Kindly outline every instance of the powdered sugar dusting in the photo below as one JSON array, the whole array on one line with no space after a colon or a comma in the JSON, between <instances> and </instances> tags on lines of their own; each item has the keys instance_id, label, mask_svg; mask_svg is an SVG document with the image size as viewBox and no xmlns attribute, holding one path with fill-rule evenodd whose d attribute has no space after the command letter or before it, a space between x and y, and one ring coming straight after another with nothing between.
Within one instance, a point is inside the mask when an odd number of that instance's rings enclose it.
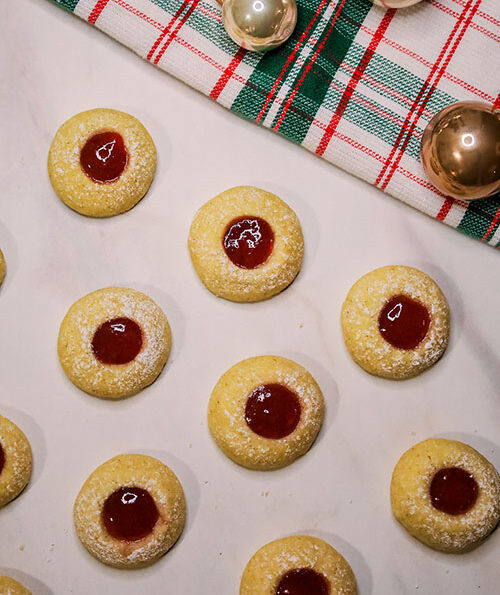
<instances>
[{"instance_id":1,"label":"powdered sugar dusting","mask_svg":"<svg viewBox=\"0 0 500 595\"><path fill-rule=\"evenodd\" d=\"M434 364L442 355L448 343L449 329L449 312L446 300L440 289L430 277L417 269L404 266L387 266L372 271L358 280L350 290L342 308L342 325L346 344L354 360L369 372L389 378L404 378L414 376ZM422 342L413 349L408 350L395 348L382 337L378 327L378 318L381 310L388 300L399 294L405 295L425 305L430 315L430 323L428 331Z\"/></svg>"},{"instance_id":2,"label":"powdered sugar dusting","mask_svg":"<svg viewBox=\"0 0 500 595\"><path fill-rule=\"evenodd\" d=\"M182 488L175 474L159 460L142 455L119 455L100 466L88 478L77 497L74 510L75 526L79 537L84 545L93 555L106 564L118 567L143 566L152 562L165 553L175 542L182 532L185 521L185 500ZM130 542L113 538L106 532L101 513L105 500L120 487L137 487L147 490L153 498L158 509L160 516L151 534L139 540Z\"/></svg>"},{"instance_id":3,"label":"powdered sugar dusting","mask_svg":"<svg viewBox=\"0 0 500 595\"><path fill-rule=\"evenodd\" d=\"M32 593L20 583L12 578L7 576L0 575L0 593L3 595L32 595Z\"/></svg>"},{"instance_id":4,"label":"powdered sugar dusting","mask_svg":"<svg viewBox=\"0 0 500 595\"><path fill-rule=\"evenodd\" d=\"M324 400L320 389L310 374L301 366L290 360L276 356L261 356L245 360L234 366L223 375L212 392L209 407L209 424L212 434L222 450L237 462L249 467L266 469L282 467L307 451L316 437L322 423L324 412ZM297 395L301 406L301 413L299 421L293 432L281 439L268 439L255 434L245 421L245 408L247 399L254 389L262 384L277 383L285 386Z\"/></svg>"},{"instance_id":5,"label":"powdered sugar dusting","mask_svg":"<svg viewBox=\"0 0 500 595\"><path fill-rule=\"evenodd\" d=\"M418 444L402 456L394 472L392 489L393 499L397 497L395 512L397 518L416 536L423 535L425 541L434 547L448 551L464 551L476 545L493 530L500 520L500 477L494 466L471 447L460 442L441 439L431 439ZM457 467L473 475L478 487L478 497L473 507L466 514L450 515L435 508L432 504L430 494L430 485L435 473L442 468ZM404 487L409 473L417 475L413 488Z\"/></svg>"},{"instance_id":6,"label":"powdered sugar dusting","mask_svg":"<svg viewBox=\"0 0 500 595\"><path fill-rule=\"evenodd\" d=\"M296 215L281 199L271 193L252 187L236 187L222 193L202 206L194 217L189 236L189 247L194 265L203 283L215 294L235 301L253 301L270 297L282 290L292 282L299 270L302 262L304 247L300 224ZM223 248L223 235L228 224L235 218L242 216L257 216L265 220L273 230L275 239L272 253L268 260L262 265L254 269L244 269L234 264L228 257Z\"/></svg>"},{"instance_id":7,"label":"powdered sugar dusting","mask_svg":"<svg viewBox=\"0 0 500 595\"><path fill-rule=\"evenodd\" d=\"M267 544L257 551L247 564L241 580L240 595L255 595L274 594L277 586L283 575L292 570L300 568L309 568L323 575L327 581L332 595L355 595L357 591L355 580L352 570L344 558L333 548L323 540L313 537L303 535L283 538Z\"/></svg>"},{"instance_id":8,"label":"powdered sugar dusting","mask_svg":"<svg viewBox=\"0 0 500 595\"><path fill-rule=\"evenodd\" d=\"M156 169L156 150L149 134L139 121L126 113L109 109L94 109L76 115L62 125L56 134L49 153L49 172L52 184L58 195L72 208L84 214L95 216L106 216L120 213L131 208L143 197L150 185ZM116 182L100 184L93 181L83 172L80 163L80 153L87 140L96 133L110 130L115 131L122 135L128 155L128 164Z\"/></svg>"},{"instance_id":9,"label":"powdered sugar dusting","mask_svg":"<svg viewBox=\"0 0 500 595\"><path fill-rule=\"evenodd\" d=\"M161 370L168 356L170 345L170 329L163 311L147 296L135 290L116 287L109 287L89 294L77 302L71 307L62 323L59 338L59 355L63 366L70 379L82 389L100 396L125 396L136 392L154 380ZM101 324L118 317L125 317L134 320L141 328L143 336L142 348L133 361L123 365L105 365L97 360L92 350L92 340L95 332ZM110 395L102 394L109 391Z\"/></svg>"},{"instance_id":10,"label":"powdered sugar dusting","mask_svg":"<svg viewBox=\"0 0 500 595\"><path fill-rule=\"evenodd\" d=\"M32 464L32 454L30 445L26 437L19 427L8 419L0 415L0 444L3 450L5 459L3 468L0 472L0 507L15 498L24 488L28 482L31 474Z\"/></svg>"}]
</instances>

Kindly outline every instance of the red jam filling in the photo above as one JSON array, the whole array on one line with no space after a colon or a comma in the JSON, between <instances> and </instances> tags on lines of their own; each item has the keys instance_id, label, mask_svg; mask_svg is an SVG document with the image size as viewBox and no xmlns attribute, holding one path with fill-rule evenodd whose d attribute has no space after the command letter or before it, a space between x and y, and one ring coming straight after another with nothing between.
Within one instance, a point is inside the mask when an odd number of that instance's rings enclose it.
<instances>
[{"instance_id":1,"label":"red jam filling","mask_svg":"<svg viewBox=\"0 0 500 595\"><path fill-rule=\"evenodd\" d=\"M253 269L258 267L267 261L272 251L274 243L274 234L270 225L263 218L252 216L244 216L235 219L229 223L224 234L223 245L225 251L229 259L238 267L249 269Z\"/></svg>"},{"instance_id":2,"label":"red jam filling","mask_svg":"<svg viewBox=\"0 0 500 595\"><path fill-rule=\"evenodd\" d=\"M325 577L314 570L309 568L297 568L289 571L282 576L275 590L275 595L329 595L330 591L329 584Z\"/></svg>"},{"instance_id":3,"label":"red jam filling","mask_svg":"<svg viewBox=\"0 0 500 595\"><path fill-rule=\"evenodd\" d=\"M159 517L159 513L153 498L146 490L136 487L122 487L117 490L106 499L102 511L102 518L107 531L112 537L125 541L135 541L144 538L150 534Z\"/></svg>"},{"instance_id":4,"label":"red jam filling","mask_svg":"<svg viewBox=\"0 0 500 595\"><path fill-rule=\"evenodd\" d=\"M405 295L397 295L390 299L384 306L379 314L378 325L383 338L395 348L404 349L413 349L423 340L427 333L430 323L430 317L427 308L419 302Z\"/></svg>"},{"instance_id":5,"label":"red jam filling","mask_svg":"<svg viewBox=\"0 0 500 595\"><path fill-rule=\"evenodd\" d=\"M432 504L436 509L451 515L459 515L467 512L475 505L478 495L478 486L472 474L463 469L455 467L440 469L433 477L429 490Z\"/></svg>"},{"instance_id":6,"label":"red jam filling","mask_svg":"<svg viewBox=\"0 0 500 595\"><path fill-rule=\"evenodd\" d=\"M120 317L104 322L95 332L92 341L92 349L95 356L101 363L109 365L125 364L131 362L141 350L143 342L141 327L134 321L125 317Z\"/></svg>"},{"instance_id":7,"label":"red jam filling","mask_svg":"<svg viewBox=\"0 0 500 595\"><path fill-rule=\"evenodd\" d=\"M248 397L245 409L245 420L252 431L265 438L277 439L284 438L294 431L299 421L301 413L301 405L295 393L281 384L274 383L258 386Z\"/></svg>"},{"instance_id":8,"label":"red jam filling","mask_svg":"<svg viewBox=\"0 0 500 595\"><path fill-rule=\"evenodd\" d=\"M87 140L80 153L80 163L83 170L87 176L95 182L100 183L108 183L116 181L124 171L128 161L128 154L122 137L119 133L112 131L108 131L95 134Z\"/></svg>"},{"instance_id":9,"label":"red jam filling","mask_svg":"<svg viewBox=\"0 0 500 595\"><path fill-rule=\"evenodd\" d=\"M0 473L1 473L5 464L5 455L4 450L1 443L0 444Z\"/></svg>"}]
</instances>

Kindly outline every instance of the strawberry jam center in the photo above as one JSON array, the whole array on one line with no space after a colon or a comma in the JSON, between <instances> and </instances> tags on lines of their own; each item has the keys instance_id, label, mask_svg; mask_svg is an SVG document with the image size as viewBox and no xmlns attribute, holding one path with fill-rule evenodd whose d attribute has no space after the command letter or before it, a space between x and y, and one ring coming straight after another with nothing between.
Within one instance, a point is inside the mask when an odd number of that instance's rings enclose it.
<instances>
[{"instance_id":1,"label":"strawberry jam center","mask_svg":"<svg viewBox=\"0 0 500 595\"><path fill-rule=\"evenodd\" d=\"M102 511L102 518L107 531L112 537L125 541L135 541L144 538L150 534L159 517L159 513L153 498L146 490L136 487L121 487L106 498Z\"/></svg>"},{"instance_id":2,"label":"strawberry jam center","mask_svg":"<svg viewBox=\"0 0 500 595\"><path fill-rule=\"evenodd\" d=\"M329 595L330 591L329 584L326 578L321 574L310 568L298 568L286 572L281 578L275 590L275 595Z\"/></svg>"},{"instance_id":3,"label":"strawberry jam center","mask_svg":"<svg viewBox=\"0 0 500 595\"><path fill-rule=\"evenodd\" d=\"M383 338L395 348L404 349L413 349L423 340L427 333L430 323L430 317L427 308L419 302L405 295L397 295L390 299L384 306L379 314L378 325Z\"/></svg>"},{"instance_id":4,"label":"strawberry jam center","mask_svg":"<svg viewBox=\"0 0 500 595\"><path fill-rule=\"evenodd\" d=\"M95 182L100 183L110 183L115 181L121 176L128 162L128 154L122 137L119 133L112 131L96 133L87 140L80 153L80 165L86 175Z\"/></svg>"},{"instance_id":5,"label":"strawberry jam center","mask_svg":"<svg viewBox=\"0 0 500 595\"><path fill-rule=\"evenodd\" d=\"M429 490L432 504L436 509L451 515L459 515L467 512L475 505L478 495L478 486L472 474L462 468L452 467L441 469L433 476Z\"/></svg>"},{"instance_id":6,"label":"strawberry jam center","mask_svg":"<svg viewBox=\"0 0 500 595\"><path fill-rule=\"evenodd\" d=\"M263 218L252 216L244 216L232 220L228 225L225 232L223 240L223 246L226 254L231 261L238 267L248 269L253 269L259 267L267 261L272 251L274 243L274 234L270 225Z\"/></svg>"},{"instance_id":7,"label":"strawberry jam center","mask_svg":"<svg viewBox=\"0 0 500 595\"><path fill-rule=\"evenodd\" d=\"M0 444L0 475L2 471L5 464L5 455L4 450L1 443Z\"/></svg>"},{"instance_id":8,"label":"strawberry jam center","mask_svg":"<svg viewBox=\"0 0 500 595\"><path fill-rule=\"evenodd\" d=\"M245 420L252 431L265 438L277 439L284 438L294 431L299 421L301 413L301 406L296 394L282 384L274 383L258 386L248 397L245 409Z\"/></svg>"},{"instance_id":9,"label":"strawberry jam center","mask_svg":"<svg viewBox=\"0 0 500 595\"><path fill-rule=\"evenodd\" d=\"M134 321L125 317L121 317L109 320L100 325L94 334L92 341L92 349L95 356L102 364L112 365L125 364L131 362L141 350L143 342L141 327Z\"/></svg>"}]
</instances>

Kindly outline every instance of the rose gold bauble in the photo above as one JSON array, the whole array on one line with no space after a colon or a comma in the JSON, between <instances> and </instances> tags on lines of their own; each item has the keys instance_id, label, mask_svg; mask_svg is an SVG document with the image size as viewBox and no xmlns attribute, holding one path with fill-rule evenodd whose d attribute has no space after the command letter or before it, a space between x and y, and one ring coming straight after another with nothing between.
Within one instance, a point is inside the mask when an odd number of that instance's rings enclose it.
<instances>
[{"instance_id":1,"label":"rose gold bauble","mask_svg":"<svg viewBox=\"0 0 500 595\"><path fill-rule=\"evenodd\" d=\"M488 197L500 191L500 111L485 103L479 102L459 102L445 108L433 117L425 129L421 143L421 158L424 169L431 182L444 194L463 200L473 200Z\"/></svg>"}]
</instances>

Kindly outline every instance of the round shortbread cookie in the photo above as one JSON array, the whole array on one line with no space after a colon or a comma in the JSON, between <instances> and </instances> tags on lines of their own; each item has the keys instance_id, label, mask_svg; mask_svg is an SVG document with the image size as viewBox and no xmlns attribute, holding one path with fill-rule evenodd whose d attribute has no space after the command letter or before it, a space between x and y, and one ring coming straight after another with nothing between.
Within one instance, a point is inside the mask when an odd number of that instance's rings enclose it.
<instances>
[{"instance_id":1,"label":"round shortbread cookie","mask_svg":"<svg viewBox=\"0 0 500 595\"><path fill-rule=\"evenodd\" d=\"M60 362L67 376L77 387L94 396L116 398L134 395L153 382L161 372L168 358L171 344L171 331L165 314L151 298L136 290L119 287L110 287L95 291L85 296L72 305L61 323L58 340L58 353Z\"/></svg>"},{"instance_id":2,"label":"round shortbread cookie","mask_svg":"<svg viewBox=\"0 0 500 595\"><path fill-rule=\"evenodd\" d=\"M393 514L409 533L430 547L446 552L463 552L474 548L496 527L500 519L500 476L492 464L472 447L461 442L444 439L429 439L415 445L402 455L393 472L390 491Z\"/></svg>"},{"instance_id":3,"label":"round shortbread cookie","mask_svg":"<svg viewBox=\"0 0 500 595\"><path fill-rule=\"evenodd\" d=\"M30 479L32 468L32 452L28 439L18 426L8 419L0 415L0 508L15 498L23 491Z\"/></svg>"},{"instance_id":4,"label":"round shortbread cookie","mask_svg":"<svg viewBox=\"0 0 500 595\"><path fill-rule=\"evenodd\" d=\"M126 113L111 109L99 108L79 113L68 120L59 128L52 142L48 157L48 172L53 188L61 200L68 206L81 214L96 217L105 217L120 214L132 208L143 198L150 186L154 177L156 168L156 150L153 140L143 125L134 117Z\"/></svg>"},{"instance_id":5,"label":"round shortbread cookie","mask_svg":"<svg viewBox=\"0 0 500 595\"><path fill-rule=\"evenodd\" d=\"M449 311L446 299L439 287L428 275L415 268L397 265L379 268L361 277L349 291L342 307L341 320L345 344L355 362L371 374L392 379L404 379L416 376L434 364L442 355L447 347L449 335Z\"/></svg>"},{"instance_id":6,"label":"round shortbread cookie","mask_svg":"<svg viewBox=\"0 0 500 595\"><path fill-rule=\"evenodd\" d=\"M186 507L183 489L178 479L171 469L157 459L145 455L125 454L114 457L97 468L85 482L76 499L74 507L74 522L77 535L84 546L92 555L105 564L119 568L135 568L148 565L156 561L172 547L183 531L186 517Z\"/></svg>"},{"instance_id":7,"label":"round shortbread cookie","mask_svg":"<svg viewBox=\"0 0 500 595\"><path fill-rule=\"evenodd\" d=\"M22 584L10 577L1 575L0 578L0 595L32 595L32 592L25 588Z\"/></svg>"},{"instance_id":8,"label":"round shortbread cookie","mask_svg":"<svg viewBox=\"0 0 500 595\"><path fill-rule=\"evenodd\" d=\"M1 285L5 277L6 271L6 265L4 256L0 248L0 285Z\"/></svg>"},{"instance_id":9,"label":"round shortbread cookie","mask_svg":"<svg viewBox=\"0 0 500 595\"><path fill-rule=\"evenodd\" d=\"M324 415L324 400L321 390L310 373L294 361L277 356L258 356L241 361L229 369L218 381L211 394L208 409L208 427L215 441L222 451L235 462L250 469L269 470L284 467L308 451L320 430Z\"/></svg>"},{"instance_id":10,"label":"round shortbread cookie","mask_svg":"<svg viewBox=\"0 0 500 595\"><path fill-rule=\"evenodd\" d=\"M323 540L311 536L302 535L283 538L269 543L257 551L245 567L240 584L240 595L285 595L298 593L312 595L356 595L357 589L354 575L350 566L340 553Z\"/></svg>"},{"instance_id":11,"label":"round shortbread cookie","mask_svg":"<svg viewBox=\"0 0 500 595\"><path fill-rule=\"evenodd\" d=\"M217 296L236 302L252 302L269 298L282 291L294 280L300 269L303 257L304 245L300 223L294 211L276 195L254 187L240 186L225 191L203 205L195 216L190 229L188 244L192 261L197 274L208 289Z\"/></svg>"}]
</instances>

